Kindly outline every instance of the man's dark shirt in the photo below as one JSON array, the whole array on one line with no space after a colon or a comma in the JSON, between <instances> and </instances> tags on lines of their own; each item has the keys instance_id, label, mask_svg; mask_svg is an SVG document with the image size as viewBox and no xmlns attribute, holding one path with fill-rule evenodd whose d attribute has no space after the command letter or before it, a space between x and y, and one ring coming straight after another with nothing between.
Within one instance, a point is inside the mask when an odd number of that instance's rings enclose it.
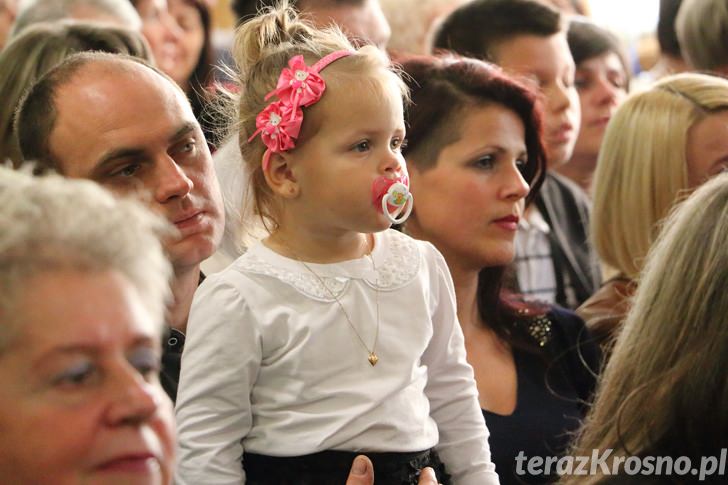
<instances>
[{"instance_id":1,"label":"man's dark shirt","mask_svg":"<svg viewBox=\"0 0 728 485\"><path fill-rule=\"evenodd\" d=\"M181 358L185 342L185 335L177 329L169 328L163 343L163 352L161 361L160 380L162 387L172 400L173 404L176 400L181 366ZM205 275L201 272L198 285L204 281Z\"/></svg>"}]
</instances>

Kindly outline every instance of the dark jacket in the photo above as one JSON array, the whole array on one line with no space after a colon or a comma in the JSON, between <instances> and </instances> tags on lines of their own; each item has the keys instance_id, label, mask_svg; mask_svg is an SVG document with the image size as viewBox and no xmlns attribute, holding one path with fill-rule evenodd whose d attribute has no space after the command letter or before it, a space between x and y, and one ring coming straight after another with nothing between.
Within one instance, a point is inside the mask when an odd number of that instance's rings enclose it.
<instances>
[{"instance_id":1,"label":"dark jacket","mask_svg":"<svg viewBox=\"0 0 728 485\"><path fill-rule=\"evenodd\" d=\"M589 242L590 201L581 188L561 175L549 172L534 202L551 229L550 236L552 255L557 283L557 293L556 302L563 307L574 306L567 301L564 289L563 275L567 273L576 294L577 304L581 304L599 288L601 279L598 259Z\"/></svg>"},{"instance_id":2,"label":"dark jacket","mask_svg":"<svg viewBox=\"0 0 728 485\"><path fill-rule=\"evenodd\" d=\"M174 404L176 401L181 364L181 358L184 347L185 339L185 335L177 329L168 328L168 333L163 344L163 350L161 362L162 365L159 376L161 385Z\"/></svg>"},{"instance_id":3,"label":"dark jacket","mask_svg":"<svg viewBox=\"0 0 728 485\"><path fill-rule=\"evenodd\" d=\"M162 346L162 350L161 367L159 375L161 385L172 401L175 404L177 394L181 365L181 359L185 343L185 335L177 329L168 327L166 336ZM198 285L204 281L205 275L200 271Z\"/></svg>"}]
</instances>

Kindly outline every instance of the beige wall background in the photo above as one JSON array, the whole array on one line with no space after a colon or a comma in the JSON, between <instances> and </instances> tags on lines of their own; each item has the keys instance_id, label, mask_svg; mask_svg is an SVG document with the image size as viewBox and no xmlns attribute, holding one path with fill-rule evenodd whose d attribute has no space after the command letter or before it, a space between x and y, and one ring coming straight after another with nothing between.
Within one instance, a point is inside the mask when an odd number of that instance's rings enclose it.
<instances>
[{"instance_id":1,"label":"beige wall background","mask_svg":"<svg viewBox=\"0 0 728 485\"><path fill-rule=\"evenodd\" d=\"M229 0L218 0L215 4L212 10L212 16L213 24L215 29L228 30L232 29L234 26L234 21L232 12L230 8L230 4Z\"/></svg>"}]
</instances>

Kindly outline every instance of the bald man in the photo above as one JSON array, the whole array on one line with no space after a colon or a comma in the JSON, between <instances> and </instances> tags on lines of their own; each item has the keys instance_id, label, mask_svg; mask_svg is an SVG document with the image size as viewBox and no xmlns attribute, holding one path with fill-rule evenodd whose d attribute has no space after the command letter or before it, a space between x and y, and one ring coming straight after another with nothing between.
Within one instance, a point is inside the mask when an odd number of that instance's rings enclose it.
<instances>
[{"instance_id":1,"label":"bald man","mask_svg":"<svg viewBox=\"0 0 728 485\"><path fill-rule=\"evenodd\" d=\"M200 263L216 251L222 235L224 220L221 195L206 142L185 95L176 84L163 74L139 60L100 53L85 53L71 57L44 75L21 102L16 122L21 151L25 160L33 160L68 177L92 179L118 194L140 194L152 209L166 217L179 230L179 237L168 240L165 248L174 268L173 292L175 300L169 309L167 322L171 332L165 350L161 382L173 400L176 396L180 359L191 301L200 279Z\"/></svg>"}]
</instances>

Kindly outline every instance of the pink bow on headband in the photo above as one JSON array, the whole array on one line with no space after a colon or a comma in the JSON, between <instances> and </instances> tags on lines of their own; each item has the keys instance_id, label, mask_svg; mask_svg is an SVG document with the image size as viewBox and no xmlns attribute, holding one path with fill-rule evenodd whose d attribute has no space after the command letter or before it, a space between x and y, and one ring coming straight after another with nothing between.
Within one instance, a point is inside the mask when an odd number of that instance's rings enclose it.
<instances>
[{"instance_id":1,"label":"pink bow on headband","mask_svg":"<svg viewBox=\"0 0 728 485\"><path fill-rule=\"evenodd\" d=\"M288 64L289 68L284 68L281 73L276 89L267 94L266 101L275 94L280 100L284 100L292 105L305 107L313 104L321 98L326 87L324 80L318 75L318 71L308 67L305 63L302 55L297 55L289 60Z\"/></svg>"},{"instance_id":2,"label":"pink bow on headband","mask_svg":"<svg viewBox=\"0 0 728 485\"><path fill-rule=\"evenodd\" d=\"M301 108L279 101L270 104L257 115L256 120L257 130L253 136L260 134L265 145L273 152L280 152L289 150L295 146L295 140L299 135L303 118L303 114Z\"/></svg>"},{"instance_id":3,"label":"pink bow on headband","mask_svg":"<svg viewBox=\"0 0 728 485\"><path fill-rule=\"evenodd\" d=\"M295 147L295 141L299 135L303 119L303 112L301 108L309 106L319 101L325 90L326 86L325 81L317 74L325 67L336 60L352 54L350 51L343 50L330 53L310 67L306 65L302 55L295 56L288 61L288 68L283 69L279 77L276 88L265 96L265 101L275 95L279 98L260 112L256 118L256 130L247 141L251 142L259 133L267 149L264 155L262 164L263 170L267 170L271 153L278 153L287 151Z\"/></svg>"}]
</instances>

